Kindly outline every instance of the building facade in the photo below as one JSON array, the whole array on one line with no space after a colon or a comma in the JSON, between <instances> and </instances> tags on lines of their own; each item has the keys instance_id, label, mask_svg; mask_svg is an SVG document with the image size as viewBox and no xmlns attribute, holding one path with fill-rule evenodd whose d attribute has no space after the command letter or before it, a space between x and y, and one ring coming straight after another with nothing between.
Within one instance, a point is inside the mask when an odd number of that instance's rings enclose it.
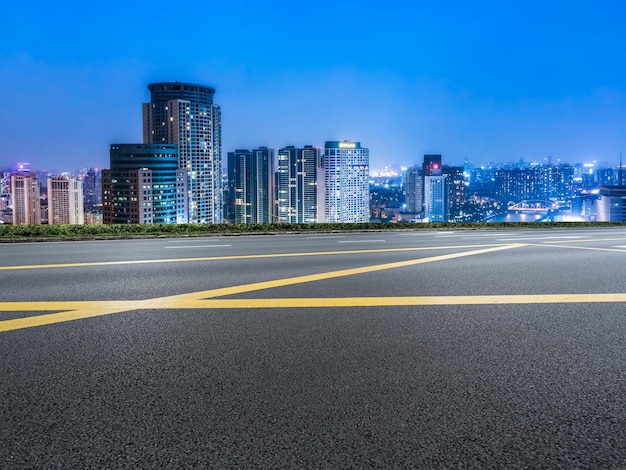
<instances>
[{"instance_id":1,"label":"building facade","mask_svg":"<svg viewBox=\"0 0 626 470\"><path fill-rule=\"evenodd\" d=\"M266 147L251 150L240 149L228 153L227 159L228 175L228 218L230 222L240 224L265 224L272 223L276 217L274 207L274 150Z\"/></svg>"},{"instance_id":2,"label":"building facade","mask_svg":"<svg viewBox=\"0 0 626 470\"><path fill-rule=\"evenodd\" d=\"M424 222L448 222L448 183L445 176L439 175L437 176L424 176Z\"/></svg>"},{"instance_id":3,"label":"building facade","mask_svg":"<svg viewBox=\"0 0 626 470\"><path fill-rule=\"evenodd\" d=\"M277 208L279 221L286 223L310 224L318 222L317 206L317 170L320 163L320 149L309 145L297 149L294 145L278 149L277 188Z\"/></svg>"},{"instance_id":4,"label":"building facade","mask_svg":"<svg viewBox=\"0 0 626 470\"><path fill-rule=\"evenodd\" d=\"M110 169L103 171L102 179L103 191L103 223L108 224L133 223L142 224L173 224L179 222L182 210L179 206L179 193L184 190L184 184L181 189L180 173L178 169L178 159L177 146L172 144L111 144L110 149Z\"/></svg>"},{"instance_id":5,"label":"building facade","mask_svg":"<svg viewBox=\"0 0 626 470\"><path fill-rule=\"evenodd\" d=\"M424 196L422 168L416 166L407 169L405 173L405 204L406 202L405 212L411 214L421 214L423 211L423 200Z\"/></svg>"},{"instance_id":6,"label":"building facade","mask_svg":"<svg viewBox=\"0 0 626 470\"><path fill-rule=\"evenodd\" d=\"M153 224L152 201L152 174L150 169L143 168L115 172L108 170L102 170L103 188L103 224Z\"/></svg>"},{"instance_id":7,"label":"building facade","mask_svg":"<svg viewBox=\"0 0 626 470\"><path fill-rule=\"evenodd\" d=\"M597 221L610 222L621 222L626 221L626 186L600 186L599 188L600 196L597 202Z\"/></svg>"},{"instance_id":8,"label":"building facade","mask_svg":"<svg viewBox=\"0 0 626 470\"><path fill-rule=\"evenodd\" d=\"M208 86L175 82L162 82L148 85L151 95L151 102L143 104L143 133L144 143L159 144L176 144L178 148L178 165L180 170L184 170L187 180L187 213L183 221L187 223L220 223L222 219L222 192L221 183L222 165L221 142L221 110L213 101L215 90Z\"/></svg>"},{"instance_id":9,"label":"building facade","mask_svg":"<svg viewBox=\"0 0 626 470\"><path fill-rule=\"evenodd\" d=\"M52 225L59 224L81 225L85 223L84 216L83 183L80 179L68 176L63 175L49 177L47 181L48 217L48 224Z\"/></svg>"},{"instance_id":10,"label":"building facade","mask_svg":"<svg viewBox=\"0 0 626 470\"><path fill-rule=\"evenodd\" d=\"M358 223L369 222L369 149L361 147L360 142L342 141L326 141L319 171L318 184L318 218L320 222L332 223L353 222Z\"/></svg>"},{"instance_id":11,"label":"building facade","mask_svg":"<svg viewBox=\"0 0 626 470\"><path fill-rule=\"evenodd\" d=\"M459 166L442 166L442 175L445 176L448 194L447 195L447 204L448 212L446 221L457 221L461 220L462 214L462 209L465 202L465 191L464 168Z\"/></svg>"},{"instance_id":12,"label":"building facade","mask_svg":"<svg viewBox=\"0 0 626 470\"><path fill-rule=\"evenodd\" d=\"M101 202L102 191L101 184L101 174L99 170L95 168L90 168L82 175L84 207L87 211L102 203Z\"/></svg>"},{"instance_id":13,"label":"building facade","mask_svg":"<svg viewBox=\"0 0 626 470\"><path fill-rule=\"evenodd\" d=\"M12 217L14 225L22 224L33 225L37 225L41 224L41 212L40 189L39 180L35 172L27 171L19 171L11 174L11 188L13 216Z\"/></svg>"}]
</instances>

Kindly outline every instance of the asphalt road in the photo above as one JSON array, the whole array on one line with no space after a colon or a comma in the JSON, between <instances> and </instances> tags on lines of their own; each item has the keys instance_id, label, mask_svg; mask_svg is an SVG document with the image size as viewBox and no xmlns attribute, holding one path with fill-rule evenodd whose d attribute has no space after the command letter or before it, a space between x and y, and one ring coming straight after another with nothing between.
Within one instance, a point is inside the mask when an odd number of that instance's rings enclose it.
<instances>
[{"instance_id":1,"label":"asphalt road","mask_svg":"<svg viewBox=\"0 0 626 470\"><path fill-rule=\"evenodd\" d=\"M599 229L418 232L254 236L110 241L0 244L0 468L385 468L465 469L470 468L626 468L626 229Z\"/></svg>"}]
</instances>

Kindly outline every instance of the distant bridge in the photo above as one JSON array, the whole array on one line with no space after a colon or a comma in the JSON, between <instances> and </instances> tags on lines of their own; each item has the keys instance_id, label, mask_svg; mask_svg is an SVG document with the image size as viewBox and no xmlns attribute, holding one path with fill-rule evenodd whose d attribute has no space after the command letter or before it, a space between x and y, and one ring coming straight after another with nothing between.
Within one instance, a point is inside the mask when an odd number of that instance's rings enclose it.
<instances>
[{"instance_id":1,"label":"distant bridge","mask_svg":"<svg viewBox=\"0 0 626 470\"><path fill-rule=\"evenodd\" d=\"M508 206L508 212L546 212L552 209L556 209L558 207L556 203L552 201L540 199L532 199L528 200L524 200L512 205Z\"/></svg>"}]
</instances>

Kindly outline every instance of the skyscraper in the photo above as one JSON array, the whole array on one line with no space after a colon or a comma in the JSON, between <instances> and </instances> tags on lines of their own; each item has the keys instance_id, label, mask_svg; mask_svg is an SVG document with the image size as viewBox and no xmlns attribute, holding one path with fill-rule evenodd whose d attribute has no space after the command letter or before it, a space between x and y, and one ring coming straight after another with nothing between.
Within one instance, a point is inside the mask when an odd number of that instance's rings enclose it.
<instances>
[{"instance_id":1,"label":"skyscraper","mask_svg":"<svg viewBox=\"0 0 626 470\"><path fill-rule=\"evenodd\" d=\"M419 214L423 212L423 202L424 194L422 168L417 166L406 169L405 177L406 212L412 214Z\"/></svg>"},{"instance_id":2,"label":"skyscraper","mask_svg":"<svg viewBox=\"0 0 626 470\"><path fill-rule=\"evenodd\" d=\"M48 215L48 224L65 224L80 225L84 224L84 215L83 186L82 181L73 177L62 175L49 177L47 181Z\"/></svg>"},{"instance_id":3,"label":"skyscraper","mask_svg":"<svg viewBox=\"0 0 626 470\"><path fill-rule=\"evenodd\" d=\"M98 169L90 168L83 174L82 183L83 181L83 188L84 206L87 211L101 202L102 191L101 190L101 175Z\"/></svg>"},{"instance_id":4,"label":"skyscraper","mask_svg":"<svg viewBox=\"0 0 626 470\"><path fill-rule=\"evenodd\" d=\"M424 220L427 222L448 222L448 191L446 177L442 175L436 176L424 176Z\"/></svg>"},{"instance_id":5,"label":"skyscraper","mask_svg":"<svg viewBox=\"0 0 626 470\"><path fill-rule=\"evenodd\" d=\"M445 177L448 194L447 195L447 201L448 213L446 221L460 221L462 214L463 205L465 201L465 193L464 168L459 166L443 166L442 173Z\"/></svg>"},{"instance_id":6,"label":"skyscraper","mask_svg":"<svg viewBox=\"0 0 626 470\"><path fill-rule=\"evenodd\" d=\"M236 150L228 153L228 217L231 222L241 224L272 223L275 215L274 204L274 151L264 146L251 151L243 149Z\"/></svg>"},{"instance_id":7,"label":"skyscraper","mask_svg":"<svg viewBox=\"0 0 626 470\"><path fill-rule=\"evenodd\" d=\"M165 144L178 144L178 169L186 171L188 212L182 222L195 223L220 223L222 218L222 203L221 180L222 163L221 150L221 112L219 106L213 103L213 96L215 92L213 88L201 85L176 82L161 82L148 85L151 95L151 102L143 104L143 129L144 143Z\"/></svg>"},{"instance_id":8,"label":"skyscraper","mask_svg":"<svg viewBox=\"0 0 626 470\"><path fill-rule=\"evenodd\" d=\"M103 224L129 223L144 224L150 223L159 224L173 224L178 222L184 209L177 200L177 193L180 189L178 180L179 176L177 146L172 144L111 144L110 149L110 170L103 171Z\"/></svg>"},{"instance_id":9,"label":"skyscraper","mask_svg":"<svg viewBox=\"0 0 626 470\"><path fill-rule=\"evenodd\" d=\"M318 207L318 221L331 223L352 222L369 222L369 149L361 147L360 142L342 141L326 141L318 183L324 183L319 186Z\"/></svg>"},{"instance_id":10,"label":"skyscraper","mask_svg":"<svg viewBox=\"0 0 626 470\"><path fill-rule=\"evenodd\" d=\"M291 145L278 150L278 168L277 173L278 199L278 216L280 221L287 223L304 223L308 224L317 222L317 169L320 159L320 150L308 144L303 148L297 148Z\"/></svg>"},{"instance_id":11,"label":"skyscraper","mask_svg":"<svg viewBox=\"0 0 626 470\"><path fill-rule=\"evenodd\" d=\"M16 225L20 224L35 225L41 224L41 214L40 191L39 181L35 172L19 170L11 174L11 189L13 208L13 224Z\"/></svg>"}]
</instances>

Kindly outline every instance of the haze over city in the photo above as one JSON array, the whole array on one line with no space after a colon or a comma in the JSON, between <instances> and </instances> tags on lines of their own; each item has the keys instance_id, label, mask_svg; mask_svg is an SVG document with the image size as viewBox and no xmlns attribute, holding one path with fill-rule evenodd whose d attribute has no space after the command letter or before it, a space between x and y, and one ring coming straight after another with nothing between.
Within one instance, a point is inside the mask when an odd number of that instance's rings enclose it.
<instances>
[{"instance_id":1,"label":"haze over city","mask_svg":"<svg viewBox=\"0 0 626 470\"><path fill-rule=\"evenodd\" d=\"M223 153L239 148L321 145L327 140L355 139L370 149L370 168L418 164L426 153L439 153L448 164L544 160L548 157L565 162L602 161L617 165L621 151L626 149L626 55L622 22L626 7L618 1L525 2L518 5L492 1L433 4L429 2L323 1L307 4L282 1L237 1L225 2L189 2L178 8L167 2L112 2L75 7L49 2L12 3L4 7L3 39L0 43L0 82L3 92L1 168L28 161L32 168L62 171L85 167L108 167L110 143L142 142L141 104L149 99L147 84L156 81L179 81L205 84L216 88L215 101L222 109Z\"/></svg>"}]
</instances>

